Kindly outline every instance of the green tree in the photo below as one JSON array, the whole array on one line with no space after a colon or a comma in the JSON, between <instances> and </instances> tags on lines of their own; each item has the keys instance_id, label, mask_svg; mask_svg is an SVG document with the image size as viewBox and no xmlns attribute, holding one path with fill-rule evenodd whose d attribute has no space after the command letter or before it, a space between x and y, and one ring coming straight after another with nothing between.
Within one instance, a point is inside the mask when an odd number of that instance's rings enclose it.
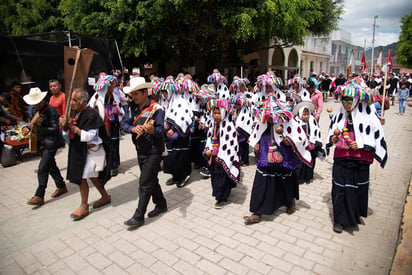
<instances>
[{"instance_id":1,"label":"green tree","mask_svg":"<svg viewBox=\"0 0 412 275\"><path fill-rule=\"evenodd\" d=\"M22 35L52 31L63 30L63 22L60 16L60 12L56 8L59 4L61 0L23 0L19 1L7 0L3 0L0 4L0 34L5 35Z\"/></svg>"},{"instance_id":2,"label":"green tree","mask_svg":"<svg viewBox=\"0 0 412 275\"><path fill-rule=\"evenodd\" d=\"M341 0L181 0L104 0L23 0L19 1L3 0L0 5L0 33L7 35L17 35L66 30L94 37L116 39L124 56L128 58L137 59L138 63L175 60L183 66L189 66L199 59L210 59L217 63L224 57L237 56L267 47L303 44L304 36L310 34L325 34L336 28L337 22L342 12Z\"/></svg>"},{"instance_id":3,"label":"green tree","mask_svg":"<svg viewBox=\"0 0 412 275\"><path fill-rule=\"evenodd\" d=\"M398 62L404 66L408 68L412 68L412 13L409 13L411 14L406 15L401 18L401 31L398 45L397 50Z\"/></svg>"},{"instance_id":4,"label":"green tree","mask_svg":"<svg viewBox=\"0 0 412 275\"><path fill-rule=\"evenodd\" d=\"M193 65L198 58L219 57L225 52L239 49L247 52L271 45L272 42L278 45L302 44L304 36L310 33L319 34L326 33L335 28L338 19L342 12L341 4L342 0L337 1L327 0L232 0L155 0L139 1L117 0L96 1L62 0L59 8L64 19L64 24L72 31L94 36L115 38L120 44L123 53L128 57L138 57L141 62L150 62L166 60L175 60L184 66Z\"/></svg>"}]
</instances>

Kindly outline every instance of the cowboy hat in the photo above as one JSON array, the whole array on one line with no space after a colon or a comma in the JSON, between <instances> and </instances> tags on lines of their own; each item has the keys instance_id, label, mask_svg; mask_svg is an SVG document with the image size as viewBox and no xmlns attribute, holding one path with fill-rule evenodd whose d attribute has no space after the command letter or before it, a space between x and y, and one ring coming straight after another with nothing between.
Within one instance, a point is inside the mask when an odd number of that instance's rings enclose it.
<instances>
[{"instance_id":1,"label":"cowboy hat","mask_svg":"<svg viewBox=\"0 0 412 275\"><path fill-rule=\"evenodd\" d=\"M150 89L154 87L155 86L151 83L146 81L144 77L134 77L130 79L130 92L131 92L143 89Z\"/></svg>"},{"instance_id":2,"label":"cowboy hat","mask_svg":"<svg viewBox=\"0 0 412 275\"><path fill-rule=\"evenodd\" d=\"M309 113L312 113L315 109L315 108L314 104L310 101L301 101L293 107L292 112L295 116L298 115L300 109L304 108L308 108L309 109Z\"/></svg>"},{"instance_id":3,"label":"cowboy hat","mask_svg":"<svg viewBox=\"0 0 412 275\"><path fill-rule=\"evenodd\" d=\"M23 98L26 103L30 105L35 105L39 103L46 97L47 93L47 91L43 92L37 87L30 89L29 94L25 95Z\"/></svg>"},{"instance_id":4,"label":"cowboy hat","mask_svg":"<svg viewBox=\"0 0 412 275\"><path fill-rule=\"evenodd\" d=\"M123 91L125 94L129 94L131 91L131 87L129 86L125 86L123 87Z\"/></svg>"}]
</instances>

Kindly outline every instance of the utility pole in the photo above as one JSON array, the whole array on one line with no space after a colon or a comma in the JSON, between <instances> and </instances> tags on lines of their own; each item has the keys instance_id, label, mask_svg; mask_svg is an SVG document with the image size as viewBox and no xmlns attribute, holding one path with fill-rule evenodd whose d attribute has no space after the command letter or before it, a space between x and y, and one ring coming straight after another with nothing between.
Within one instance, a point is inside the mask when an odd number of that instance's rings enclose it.
<instances>
[{"instance_id":1,"label":"utility pole","mask_svg":"<svg viewBox=\"0 0 412 275\"><path fill-rule=\"evenodd\" d=\"M378 15L375 15L374 17L373 30L372 47L371 64L371 75L373 74L374 68L374 62L373 64L374 56L374 50L375 34L375 27L379 27L376 24L376 20L378 17Z\"/></svg>"}]
</instances>

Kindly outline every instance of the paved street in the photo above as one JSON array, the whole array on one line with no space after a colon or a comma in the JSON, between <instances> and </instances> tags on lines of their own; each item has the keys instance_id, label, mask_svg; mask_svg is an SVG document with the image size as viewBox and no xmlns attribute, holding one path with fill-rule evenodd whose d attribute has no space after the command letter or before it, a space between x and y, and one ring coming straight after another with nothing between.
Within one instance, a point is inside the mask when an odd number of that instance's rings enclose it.
<instances>
[{"instance_id":1,"label":"paved street","mask_svg":"<svg viewBox=\"0 0 412 275\"><path fill-rule=\"evenodd\" d=\"M214 199L211 195L210 179L204 179L199 176L199 170L193 170L190 184L182 188L164 185L169 175L160 172L160 181L168 203L169 212L152 219L147 218L143 227L130 231L122 223L133 214L137 203L137 182L139 174L135 150L128 135L121 141L121 159L120 174L107 184L107 188L112 197L112 204L97 210L91 209L90 215L81 221L73 222L69 215L81 204L77 185L68 184L69 193L53 200L50 195L56 188L50 179L45 199L46 203L37 209L25 204L32 197L37 185L36 171L39 159L26 153L16 166L0 169L0 274L237 274L389 274L396 247L401 218L412 170L412 108L408 107L404 116L397 116L398 107L396 102L386 113L385 133L388 144L389 159L384 170L374 163L370 169L370 180L369 215L357 229L337 234L332 231L331 180L332 155L317 163L314 182L308 185L300 185L300 199L297 203L297 212L288 216L283 207L272 216L264 216L262 223L245 226L242 217L248 214L250 194L255 171L254 160L251 153L251 165L242 169L242 183L232 191L229 205L220 210L214 209ZM57 162L63 174L66 174L67 152L66 148L57 153ZM320 121L324 139L329 125L328 112L324 111ZM90 203L99 198L97 190L90 188ZM336 110L338 105L330 97L324 108L331 106Z\"/></svg>"}]
</instances>

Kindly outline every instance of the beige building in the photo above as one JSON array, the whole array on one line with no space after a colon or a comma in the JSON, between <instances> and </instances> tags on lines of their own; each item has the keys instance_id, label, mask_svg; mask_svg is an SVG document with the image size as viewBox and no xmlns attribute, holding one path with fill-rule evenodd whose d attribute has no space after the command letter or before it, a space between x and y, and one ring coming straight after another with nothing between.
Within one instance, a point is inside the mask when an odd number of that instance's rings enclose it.
<instances>
[{"instance_id":1,"label":"beige building","mask_svg":"<svg viewBox=\"0 0 412 275\"><path fill-rule=\"evenodd\" d=\"M324 36L309 36L304 39L305 43L303 46L279 47L271 47L267 50L263 50L249 54L244 56L244 62L248 65L246 77L252 78L269 70L275 71L278 76L285 80L292 78L296 74L298 74L305 78L310 78L311 73L315 72L319 73L323 71L328 72L329 70L329 63L331 56L331 41L330 37Z\"/></svg>"}]
</instances>

